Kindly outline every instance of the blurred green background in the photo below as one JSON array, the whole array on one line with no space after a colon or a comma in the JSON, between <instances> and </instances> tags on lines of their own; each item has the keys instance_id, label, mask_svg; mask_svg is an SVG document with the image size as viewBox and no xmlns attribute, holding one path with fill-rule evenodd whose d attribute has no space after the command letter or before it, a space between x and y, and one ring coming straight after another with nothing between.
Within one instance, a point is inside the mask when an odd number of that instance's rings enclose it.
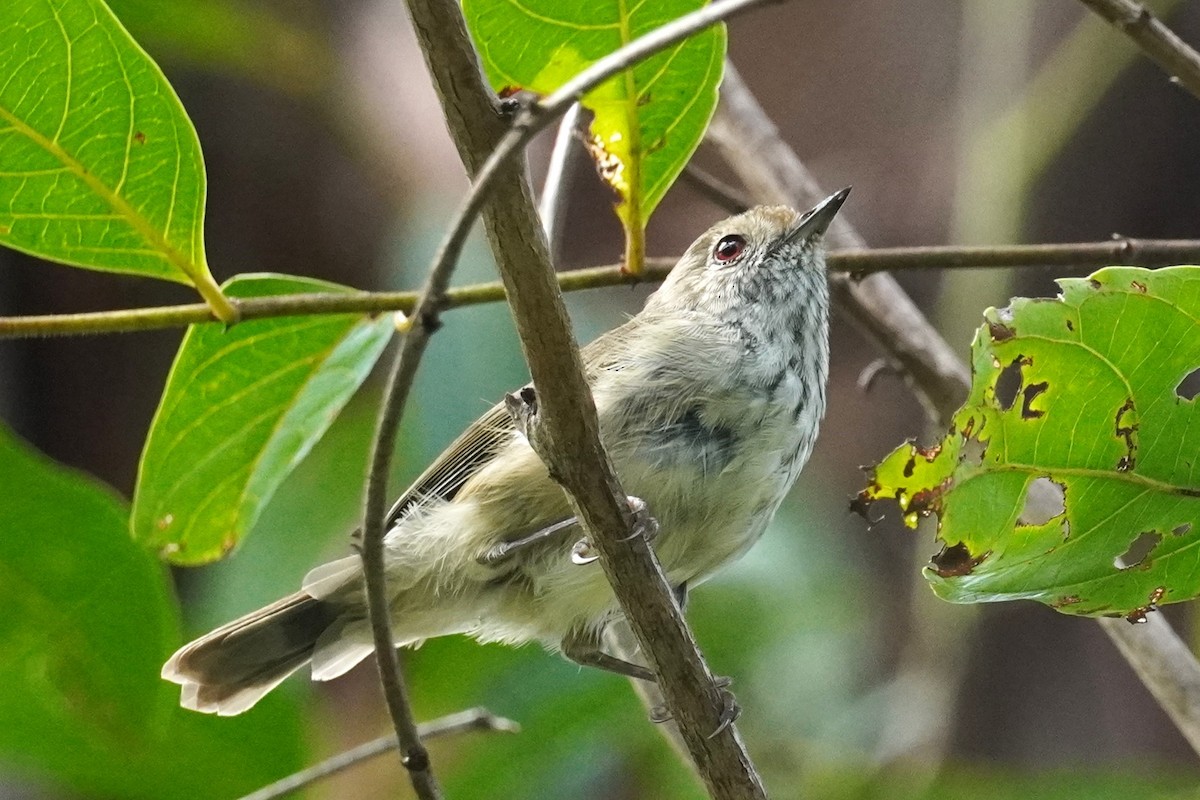
<instances>
[{"instance_id":1,"label":"blurred green background","mask_svg":"<svg viewBox=\"0 0 1200 800\"><path fill-rule=\"evenodd\" d=\"M693 594L689 617L715 672L734 677L744 737L774 796L826 798L1066 798L1193 797L1197 760L1097 627L1029 604L972 608L941 605L917 574L933 547L930 532L914 538L889 519L871 531L846 509L867 465L907 436L930 436L918 405L900 381L885 376L866 394L855 379L878 354L840 320L834 329L830 409L818 450L768 534L744 560ZM1200 213L1200 104L1173 86L1124 39L1067 0L806 1L768 7L730 25L730 55L783 133L826 186L855 185L846 213L873 245L1100 240L1115 232L1142 237L1195 237ZM216 277L266 270L314 276L365 288L413 288L465 183L399 0L113 0L113 9L166 72L196 124L209 171L208 253ZM693 798L703 794L620 678L582 670L532 647L517 650L445 638L404 655L419 719L480 705L522 723L521 734L472 734L432 744L435 770L452 798ZM138 455L180 332L0 343L0 417L48 456L97 476L128 497ZM194 635L294 589L309 567L346 552L358 507L378 384L371 382L273 501L245 545L219 565L176 573L186 633ZM507 309L498 305L452 312L429 348L400 441L394 485L399 490L474 417L526 377ZM228 745L261 754L262 776L279 775L388 730L370 663L329 686L292 678L245 729L226 719L204 723ZM39 264L13 251L0 251L0 314L51 313L191 301L183 288ZM963 354L982 310L1015 294L1050 294L1057 271L992 271L903 275L905 285ZM606 188L577 160L559 261L564 268L615 262L623 245ZM682 183L670 192L648 230L651 255L674 255L722 213ZM395 758L383 757L318 786L311 797L391 798L409 791ZM648 290L621 288L572 295L568 302L582 341L635 312ZM0 764L0 798L113 797L115 791ZM1188 40L1200 43L1200 6L1194 3L1151 3ZM491 280L495 268L478 240L458 270L456 282ZM195 796L206 775L146 786L137 796ZM531 172L540 180L550 144L545 136L530 149ZM699 163L726 177L715 155L701 147ZM1188 633L1191 610L1173 607L1171 619ZM226 769L218 753L207 770Z\"/></svg>"}]
</instances>

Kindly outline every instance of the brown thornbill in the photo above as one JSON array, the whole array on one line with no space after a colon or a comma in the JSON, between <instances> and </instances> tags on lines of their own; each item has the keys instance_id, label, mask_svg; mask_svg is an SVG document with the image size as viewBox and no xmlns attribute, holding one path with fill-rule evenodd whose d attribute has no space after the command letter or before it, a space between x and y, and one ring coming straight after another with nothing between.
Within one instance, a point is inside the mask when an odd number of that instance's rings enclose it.
<instances>
[{"instance_id":1,"label":"brown thornbill","mask_svg":"<svg viewBox=\"0 0 1200 800\"><path fill-rule=\"evenodd\" d=\"M653 545L669 580L680 595L741 555L759 538L810 455L824 410L828 362L828 293L822 237L849 192L845 188L802 215L786 207L759 207L716 224L694 242L638 315L584 347L583 357L599 416L601 436L627 492L658 523ZM398 647L454 633L515 644L535 640L581 663L653 681L650 671L600 652L600 633L621 611L599 565L581 555L583 536L563 493L500 404L472 424L410 487L391 510L385 546L392 621ZM182 685L183 706L229 716L246 710L294 671L309 663L314 680L337 678L374 651L364 600L360 559L357 554L316 568L305 577L300 591L224 626L178 650L163 667L163 677Z\"/></svg>"}]
</instances>

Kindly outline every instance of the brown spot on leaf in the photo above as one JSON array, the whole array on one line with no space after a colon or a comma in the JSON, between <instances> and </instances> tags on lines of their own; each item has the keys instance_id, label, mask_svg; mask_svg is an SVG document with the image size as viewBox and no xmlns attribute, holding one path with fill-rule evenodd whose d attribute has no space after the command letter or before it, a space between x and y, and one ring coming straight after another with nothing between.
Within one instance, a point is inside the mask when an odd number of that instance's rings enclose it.
<instances>
[{"instance_id":1,"label":"brown spot on leaf","mask_svg":"<svg viewBox=\"0 0 1200 800\"><path fill-rule=\"evenodd\" d=\"M1147 606L1142 606L1132 610L1125 615L1125 619L1131 624L1143 624L1147 622L1147 614L1155 610L1154 608Z\"/></svg>"},{"instance_id":2,"label":"brown spot on leaf","mask_svg":"<svg viewBox=\"0 0 1200 800\"><path fill-rule=\"evenodd\" d=\"M133 137L135 141L139 144L145 144L146 140L146 135L141 131L136 131Z\"/></svg>"},{"instance_id":3,"label":"brown spot on leaf","mask_svg":"<svg viewBox=\"0 0 1200 800\"><path fill-rule=\"evenodd\" d=\"M1147 286L1143 283L1135 280L1131 282L1131 288L1143 294L1147 293Z\"/></svg>"},{"instance_id":4,"label":"brown spot on leaf","mask_svg":"<svg viewBox=\"0 0 1200 800\"><path fill-rule=\"evenodd\" d=\"M1068 595L1057 598L1058 599L1050 603L1050 607L1057 609L1082 602L1082 598L1077 595Z\"/></svg>"},{"instance_id":5,"label":"brown spot on leaf","mask_svg":"<svg viewBox=\"0 0 1200 800\"><path fill-rule=\"evenodd\" d=\"M620 195L625 184L624 171L624 165L618 157L609 151L603 139L593 134L584 144L593 160L600 178Z\"/></svg>"},{"instance_id":6,"label":"brown spot on leaf","mask_svg":"<svg viewBox=\"0 0 1200 800\"><path fill-rule=\"evenodd\" d=\"M173 514L167 514L155 521L155 528L159 531L164 531L173 523L174 519Z\"/></svg>"},{"instance_id":7,"label":"brown spot on leaf","mask_svg":"<svg viewBox=\"0 0 1200 800\"><path fill-rule=\"evenodd\" d=\"M1104 286L1098 279L1092 278L1088 280L1092 289L1099 290Z\"/></svg>"},{"instance_id":8,"label":"brown spot on leaf","mask_svg":"<svg viewBox=\"0 0 1200 800\"><path fill-rule=\"evenodd\" d=\"M1151 591L1146 605L1138 607L1132 610L1125 616L1126 620L1132 624L1141 624L1147 622L1147 614L1158 610L1158 606L1162 599L1168 591L1165 586L1159 586Z\"/></svg>"},{"instance_id":9,"label":"brown spot on leaf","mask_svg":"<svg viewBox=\"0 0 1200 800\"><path fill-rule=\"evenodd\" d=\"M1067 330L1073 332L1075 329L1072 319L1067 319L1066 324Z\"/></svg>"},{"instance_id":10,"label":"brown spot on leaf","mask_svg":"<svg viewBox=\"0 0 1200 800\"><path fill-rule=\"evenodd\" d=\"M919 445L914 445L914 449L915 453L923 458L927 461L932 463L940 453L942 449L941 444L936 444L929 447L922 447Z\"/></svg>"},{"instance_id":11,"label":"brown spot on leaf","mask_svg":"<svg viewBox=\"0 0 1200 800\"><path fill-rule=\"evenodd\" d=\"M941 508L942 500L953 484L953 477L948 477L935 487L920 490L912 494L905 511L909 513L914 513L924 516L939 512Z\"/></svg>"},{"instance_id":12,"label":"brown spot on leaf","mask_svg":"<svg viewBox=\"0 0 1200 800\"><path fill-rule=\"evenodd\" d=\"M1117 411L1115 419L1115 436L1124 439L1127 452L1118 462L1116 469L1123 472L1132 470L1136 462L1136 442L1133 438L1138 429L1138 424L1134 422L1127 422L1124 418L1126 414L1131 414L1135 412L1134 400L1130 396Z\"/></svg>"},{"instance_id":13,"label":"brown spot on leaf","mask_svg":"<svg viewBox=\"0 0 1200 800\"><path fill-rule=\"evenodd\" d=\"M960 542L951 546L944 546L942 550L930 559L936 573L942 578L959 577L971 574L975 568L990 555L990 550L976 557L972 556L967 547Z\"/></svg>"},{"instance_id":14,"label":"brown spot on leaf","mask_svg":"<svg viewBox=\"0 0 1200 800\"><path fill-rule=\"evenodd\" d=\"M993 342L1000 342L1012 339L1015 335L1015 331L1010 327L1001 323L990 321L988 322L989 334Z\"/></svg>"},{"instance_id":15,"label":"brown spot on leaf","mask_svg":"<svg viewBox=\"0 0 1200 800\"><path fill-rule=\"evenodd\" d=\"M498 92L498 97L501 99L506 99L514 96L522 91L522 87L510 85L502 87Z\"/></svg>"},{"instance_id":16,"label":"brown spot on leaf","mask_svg":"<svg viewBox=\"0 0 1200 800\"><path fill-rule=\"evenodd\" d=\"M1184 523L1177 526L1172 529L1172 534L1176 536L1182 536L1186 535L1192 530L1192 523Z\"/></svg>"},{"instance_id":17,"label":"brown spot on leaf","mask_svg":"<svg viewBox=\"0 0 1200 800\"><path fill-rule=\"evenodd\" d=\"M1039 418L1045 415L1045 410L1032 409L1032 402L1040 395L1048 389L1048 382L1043 381L1038 383L1027 385L1023 391L1023 400L1021 414L1023 419L1032 419Z\"/></svg>"}]
</instances>

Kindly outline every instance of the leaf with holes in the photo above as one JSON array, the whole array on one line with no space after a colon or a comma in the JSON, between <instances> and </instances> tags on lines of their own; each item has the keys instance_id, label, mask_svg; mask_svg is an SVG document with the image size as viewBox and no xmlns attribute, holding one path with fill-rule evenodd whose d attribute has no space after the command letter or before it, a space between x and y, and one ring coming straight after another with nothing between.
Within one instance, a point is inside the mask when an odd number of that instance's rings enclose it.
<instances>
[{"instance_id":1,"label":"leaf with holes","mask_svg":"<svg viewBox=\"0 0 1200 800\"><path fill-rule=\"evenodd\" d=\"M246 321L227 331L216 325L193 326L186 334L174 364L143 453L134 500L132 526L134 537L176 564L197 564L215 560L231 549L251 527L283 479L319 439L377 361L394 328L388 315L372 321L359 315L319 315ZM349 291L344 287L309 279L268 275L249 275L236 277L224 287L233 298L312 292Z\"/></svg>"},{"instance_id":2,"label":"leaf with holes","mask_svg":"<svg viewBox=\"0 0 1200 800\"><path fill-rule=\"evenodd\" d=\"M942 549L925 572L937 594L956 603L1034 599L1073 615L1125 615L1136 622L1157 605L1200 596L1200 405L1192 385L1200 368L1200 266L1157 270L1112 266L1086 279L1060 279L1062 294L1058 299L1016 299L1007 310L989 309L973 344L973 386L967 403L957 413L947 437L932 449L905 444L881 462L859 500L864 506L882 497L897 500L910 527L923 515L936 515Z\"/></svg>"},{"instance_id":3,"label":"leaf with holes","mask_svg":"<svg viewBox=\"0 0 1200 800\"><path fill-rule=\"evenodd\" d=\"M597 87L581 101L594 115L588 147L603 179L618 193L617 213L626 231L625 263L631 271L639 271L644 257L644 229L653 212L702 139L716 105L726 46L725 26L719 24L645 60ZM509 0L463 0L464 14L492 85L503 94L525 89L540 94L549 94L592 63L651 30L705 5L705 0L666 0L636 3L614 0L580 3L540 0L514 3Z\"/></svg>"},{"instance_id":4,"label":"leaf with holes","mask_svg":"<svg viewBox=\"0 0 1200 800\"><path fill-rule=\"evenodd\" d=\"M190 120L158 67L130 37L101 0L8 0L0 20L0 161L0 243L51 260L86 268L154 277L195 285L220 314L228 309L207 268L203 242L205 175L199 144Z\"/></svg>"}]
</instances>

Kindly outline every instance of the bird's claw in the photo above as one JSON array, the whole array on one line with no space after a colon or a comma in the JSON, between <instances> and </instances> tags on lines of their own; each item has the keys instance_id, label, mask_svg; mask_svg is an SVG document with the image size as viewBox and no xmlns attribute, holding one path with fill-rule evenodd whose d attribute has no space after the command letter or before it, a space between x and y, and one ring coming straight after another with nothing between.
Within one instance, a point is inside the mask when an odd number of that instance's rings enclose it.
<instances>
[{"instance_id":1,"label":"bird's claw","mask_svg":"<svg viewBox=\"0 0 1200 800\"><path fill-rule=\"evenodd\" d=\"M722 710L719 719L718 727L705 738L714 739L732 725L740 717L741 709L732 692L728 690L726 682L725 686L718 686L722 702Z\"/></svg>"},{"instance_id":2,"label":"bird's claw","mask_svg":"<svg viewBox=\"0 0 1200 800\"><path fill-rule=\"evenodd\" d=\"M633 518L631 533L620 541L629 541L639 536L643 537L648 543L653 541L659 531L659 525L656 519L650 515L647 504L640 498L628 495L627 499ZM585 565L596 561L599 557L589 539L585 537L574 543L571 550L571 559L574 564Z\"/></svg>"},{"instance_id":3,"label":"bird's claw","mask_svg":"<svg viewBox=\"0 0 1200 800\"><path fill-rule=\"evenodd\" d=\"M722 710L718 719L718 726L706 738L713 739L722 733L737 720L742 711L733 694L728 688L732 683L732 678L719 676L714 678L714 687L718 690L722 705ZM657 724L662 724L673 720L673 716L663 704L651 708L649 714L650 722Z\"/></svg>"},{"instance_id":4,"label":"bird's claw","mask_svg":"<svg viewBox=\"0 0 1200 800\"><path fill-rule=\"evenodd\" d=\"M629 541L641 535L649 544L656 538L659 531L659 523L650 513L647 503L639 497L633 496L627 496L628 504L633 516L631 531L622 541Z\"/></svg>"}]
</instances>

